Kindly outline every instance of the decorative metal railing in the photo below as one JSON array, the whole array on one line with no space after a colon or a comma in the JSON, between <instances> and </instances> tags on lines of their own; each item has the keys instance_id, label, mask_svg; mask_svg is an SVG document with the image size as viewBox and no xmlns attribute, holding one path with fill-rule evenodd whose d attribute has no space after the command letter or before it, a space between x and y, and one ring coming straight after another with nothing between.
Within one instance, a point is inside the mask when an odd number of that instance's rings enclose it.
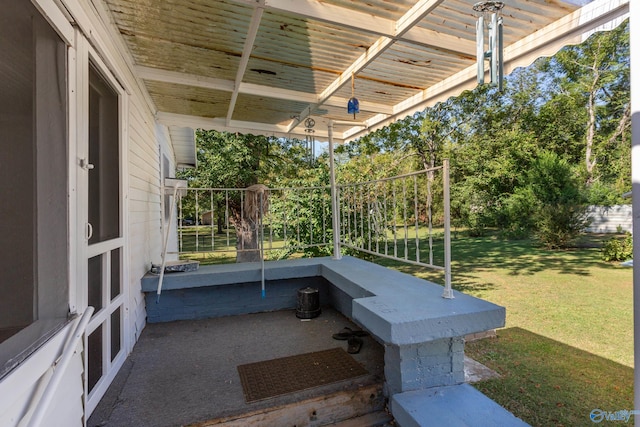
<instances>
[{"instance_id":1,"label":"decorative metal railing","mask_svg":"<svg viewBox=\"0 0 640 427\"><path fill-rule=\"evenodd\" d=\"M332 206L331 186L288 188L189 188L178 202L178 253L187 257L217 256L229 258L242 257L246 260L280 259L302 251L311 251L319 255L339 255L345 251L356 251L425 267L444 272L446 296L450 297L450 222L448 161L441 166L395 177L357 183L336 185L334 190L336 206ZM334 223L338 228L338 241L334 242ZM336 213L337 221L333 221L332 212Z\"/></svg>"},{"instance_id":2,"label":"decorative metal railing","mask_svg":"<svg viewBox=\"0 0 640 427\"><path fill-rule=\"evenodd\" d=\"M247 211L248 189L222 188L189 188L186 195L178 201L178 250L180 254L208 253L235 256L236 252L254 251L261 249L267 252L279 252L269 257L275 257L312 247L331 246L331 210L330 187L268 188L263 196L268 207L264 209L260 209L252 215ZM259 209L265 204L259 202ZM240 231L244 225L245 231Z\"/></svg>"}]
</instances>

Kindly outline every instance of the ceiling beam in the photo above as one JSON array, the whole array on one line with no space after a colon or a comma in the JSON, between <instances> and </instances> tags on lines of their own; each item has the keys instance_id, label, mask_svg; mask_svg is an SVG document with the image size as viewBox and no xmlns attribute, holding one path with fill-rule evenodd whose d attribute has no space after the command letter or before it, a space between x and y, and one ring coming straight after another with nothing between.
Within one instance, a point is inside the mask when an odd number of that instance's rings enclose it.
<instances>
[{"instance_id":1,"label":"ceiling beam","mask_svg":"<svg viewBox=\"0 0 640 427\"><path fill-rule=\"evenodd\" d=\"M213 118L164 112L156 112L156 122L169 127L173 126L186 127L194 129L214 130L222 132L240 133L247 134L258 134L281 137L295 137L304 139L307 134L302 130L298 132L294 131L289 131L287 126L261 123L232 120L227 124L226 119L220 118ZM327 138L328 134L327 130L317 129L315 136L322 138ZM337 142L342 142L342 132L335 132L334 136Z\"/></svg>"},{"instance_id":2,"label":"ceiling beam","mask_svg":"<svg viewBox=\"0 0 640 427\"><path fill-rule=\"evenodd\" d=\"M426 47L453 53L464 57L475 58L475 40L468 40L457 37L439 33L432 30L416 27L411 28L404 34L400 36L396 32L397 22L389 19L327 3L317 0L265 0L265 9L294 15L369 34L374 34L381 37L398 38L403 41ZM254 6L256 0L232 0L236 2Z\"/></svg>"},{"instance_id":3,"label":"ceiling beam","mask_svg":"<svg viewBox=\"0 0 640 427\"><path fill-rule=\"evenodd\" d=\"M231 92L234 90L234 82L230 80L219 79L197 75L142 66L135 66L137 76L144 80L184 85L198 87L206 89L217 90Z\"/></svg>"},{"instance_id":4,"label":"ceiling beam","mask_svg":"<svg viewBox=\"0 0 640 427\"><path fill-rule=\"evenodd\" d=\"M293 129L311 113L313 109L317 108L323 104L341 88L351 80L352 76L356 75L374 61L396 42L401 37L426 16L434 10L443 0L419 0L395 23L392 37L383 36L379 38L358 58L348 67L326 88L320 93L317 105L310 105L303 111L299 114L298 118L291 120L290 129Z\"/></svg>"},{"instance_id":5,"label":"ceiling beam","mask_svg":"<svg viewBox=\"0 0 640 427\"><path fill-rule=\"evenodd\" d=\"M234 81L207 77L196 75L141 66L137 66L136 69L139 77L145 80L184 85L214 90L218 90L228 92L234 92L236 86ZM237 86L237 93L242 94L314 104L318 104L318 96L310 93L243 82ZM385 114L393 114L393 107L387 105L376 103L363 101L360 105L362 111ZM337 107L344 107L347 103L347 99L339 97L333 97L325 102L325 105Z\"/></svg>"},{"instance_id":6,"label":"ceiling beam","mask_svg":"<svg viewBox=\"0 0 640 427\"><path fill-rule=\"evenodd\" d=\"M264 0L259 0L254 4L256 4L247 33L242 54L236 73L234 88L228 107L226 119L226 124L228 126L232 118L239 92L240 87L253 49L257 34L264 11Z\"/></svg>"}]
</instances>

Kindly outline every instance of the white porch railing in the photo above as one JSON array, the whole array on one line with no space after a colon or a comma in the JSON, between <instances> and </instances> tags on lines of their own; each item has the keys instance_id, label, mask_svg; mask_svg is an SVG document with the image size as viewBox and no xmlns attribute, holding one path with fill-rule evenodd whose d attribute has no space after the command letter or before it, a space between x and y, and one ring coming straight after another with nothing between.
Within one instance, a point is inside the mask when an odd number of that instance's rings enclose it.
<instances>
[{"instance_id":1,"label":"white porch railing","mask_svg":"<svg viewBox=\"0 0 640 427\"><path fill-rule=\"evenodd\" d=\"M448 160L442 166L394 177L338 186L340 229L340 246L349 248L373 255L392 259L437 270L443 271L445 276L446 296L451 297L450 289L451 281L449 179Z\"/></svg>"},{"instance_id":2,"label":"white porch railing","mask_svg":"<svg viewBox=\"0 0 640 427\"><path fill-rule=\"evenodd\" d=\"M260 211L250 229L254 234L255 241L261 241L263 251L280 253L297 251L312 247L321 247L331 245L330 223L331 211L330 190L328 186L323 187L269 188L266 198L269 206L266 212ZM247 189L223 188L188 188L186 196L180 199L178 206L178 253L183 254L205 253L222 254L235 257L237 252L255 251L261 247L247 246L248 239L239 239L237 229L243 217L247 223L252 221L251 216L245 212ZM260 228L258 219L262 219Z\"/></svg>"},{"instance_id":3,"label":"white porch railing","mask_svg":"<svg viewBox=\"0 0 640 427\"><path fill-rule=\"evenodd\" d=\"M332 207L330 186L290 188L269 188L265 196L269 203L266 212L260 209L251 213L247 211L247 189L225 188L188 188L185 196L178 200L178 254L189 257L216 256L234 258L241 252L253 252L261 259L276 259L315 247L317 254L340 256L340 247L444 272L445 297L452 297L451 291L449 189L448 160L442 166L390 178L336 186L336 206ZM338 241L335 245L332 210L335 209Z\"/></svg>"}]
</instances>

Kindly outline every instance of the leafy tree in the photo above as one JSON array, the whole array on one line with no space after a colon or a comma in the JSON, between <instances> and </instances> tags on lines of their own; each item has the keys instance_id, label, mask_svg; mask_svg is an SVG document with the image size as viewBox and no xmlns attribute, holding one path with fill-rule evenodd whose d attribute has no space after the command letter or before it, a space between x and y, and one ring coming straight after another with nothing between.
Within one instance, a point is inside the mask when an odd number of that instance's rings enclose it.
<instances>
[{"instance_id":1,"label":"leafy tree","mask_svg":"<svg viewBox=\"0 0 640 427\"><path fill-rule=\"evenodd\" d=\"M190 188L245 188L259 183L277 163L277 157L272 154L277 143L275 139L262 136L231 134L224 132L198 130L196 134L198 168L185 170L178 176L188 179ZM230 192L227 201L219 193L214 201L217 206L218 217L217 222L220 232L225 203L229 202L230 220L236 229L237 247L245 250L237 252L237 262L255 261L259 256L255 225L257 218L250 216L257 211L244 209L243 202L239 192ZM196 199L185 199L186 211L193 210L194 217ZM200 206L210 206L210 201L202 199L197 201Z\"/></svg>"},{"instance_id":2,"label":"leafy tree","mask_svg":"<svg viewBox=\"0 0 640 427\"><path fill-rule=\"evenodd\" d=\"M313 168L309 164L303 143L299 140L198 130L196 136L198 168L185 170L178 176L188 179L190 188L258 189L255 184L263 184L270 188L297 187L318 187L328 184L328 166L324 155L316 161ZM330 201L321 200L321 190L310 190L304 194L287 192L286 198L269 197L269 208L272 231L283 238L285 226L289 228L287 238L291 239L293 229L301 244L308 244L312 239L316 242L331 241ZM193 194L183 200L183 211L188 216L195 216L195 205L197 201L201 214L213 203L219 232L221 232L225 219L225 208L228 202L229 219L236 231L237 251L237 262L256 261L260 259L257 228L259 211L256 207L260 200L249 193L242 198L239 191L230 191L225 194L221 193L214 194L212 202L209 193L202 192L196 199ZM295 250L295 245L280 252L276 257L285 257ZM316 249L319 254L324 248ZM321 236L323 229L327 236ZM252 201L252 206L247 205Z\"/></svg>"},{"instance_id":3,"label":"leafy tree","mask_svg":"<svg viewBox=\"0 0 640 427\"><path fill-rule=\"evenodd\" d=\"M586 184L590 185L598 180L601 175L608 178L607 164L612 165L624 160L611 154L626 155L616 149L619 144L629 144L630 125L629 56L629 38L628 21L610 32L596 34L580 45L566 47L552 58L542 62L541 69L554 75L549 90L556 94L549 105L550 114L545 115L549 124L570 123L574 125L580 125L582 129L574 129L573 136L579 137L583 143L583 158Z\"/></svg>"},{"instance_id":4,"label":"leafy tree","mask_svg":"<svg viewBox=\"0 0 640 427\"><path fill-rule=\"evenodd\" d=\"M517 187L506 204L510 213L511 223L523 229L531 228L534 234L546 247L551 249L567 247L572 240L589 224L586 216L587 202L584 185L576 172L576 168L571 166L568 161L562 158L552 151L542 151L531 166L522 185Z\"/></svg>"}]
</instances>

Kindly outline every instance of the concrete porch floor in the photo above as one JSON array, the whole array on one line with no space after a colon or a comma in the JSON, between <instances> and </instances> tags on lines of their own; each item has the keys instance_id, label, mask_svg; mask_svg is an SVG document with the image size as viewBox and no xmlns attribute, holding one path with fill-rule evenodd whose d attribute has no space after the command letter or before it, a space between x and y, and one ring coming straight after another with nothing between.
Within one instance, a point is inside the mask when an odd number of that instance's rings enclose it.
<instances>
[{"instance_id":1,"label":"concrete porch floor","mask_svg":"<svg viewBox=\"0 0 640 427\"><path fill-rule=\"evenodd\" d=\"M384 378L384 348L371 337L365 337L361 352L352 356L367 369L369 375L253 403L246 403L237 370L237 365L339 347L346 349L348 343L332 339L332 335L346 326L358 328L355 324L331 307L323 307L319 317L305 322L295 317L295 309L199 320L192 320L147 324L135 348L87 423L88 427L111 426L163 427L190 425L240 425L289 425L285 424L264 424L265 415L298 411L311 413L299 415L295 419L306 418L308 423L298 423L297 427L326 425L323 420L343 419L348 410L332 408L329 396L336 396L333 405L343 405L351 400L356 412L369 413L361 418L336 424L346 427L379 426L390 426L391 416L382 411L387 402L382 393ZM469 383L497 375L471 359L465 358L465 376ZM250 424L245 414L250 414L263 421ZM329 407L316 417L314 408L322 405ZM305 408L301 401L309 402Z\"/></svg>"},{"instance_id":2,"label":"concrete porch floor","mask_svg":"<svg viewBox=\"0 0 640 427\"><path fill-rule=\"evenodd\" d=\"M386 402L381 391L383 380L383 347L370 337L365 337L361 352L352 356L368 370L369 375L249 404L245 401L237 370L237 365L338 347L347 348L347 342L332 339L332 335L346 326L358 327L331 307L323 307L321 316L304 322L295 316L295 310L289 310L209 319L147 324L132 353L88 421L88 426L133 426L144 427L178 426L193 424L210 425L212 420L235 418L242 414L263 412L285 405L342 392L377 389L376 393L367 392L371 402L365 402L364 406L384 408ZM320 421L308 425L322 425Z\"/></svg>"}]
</instances>

